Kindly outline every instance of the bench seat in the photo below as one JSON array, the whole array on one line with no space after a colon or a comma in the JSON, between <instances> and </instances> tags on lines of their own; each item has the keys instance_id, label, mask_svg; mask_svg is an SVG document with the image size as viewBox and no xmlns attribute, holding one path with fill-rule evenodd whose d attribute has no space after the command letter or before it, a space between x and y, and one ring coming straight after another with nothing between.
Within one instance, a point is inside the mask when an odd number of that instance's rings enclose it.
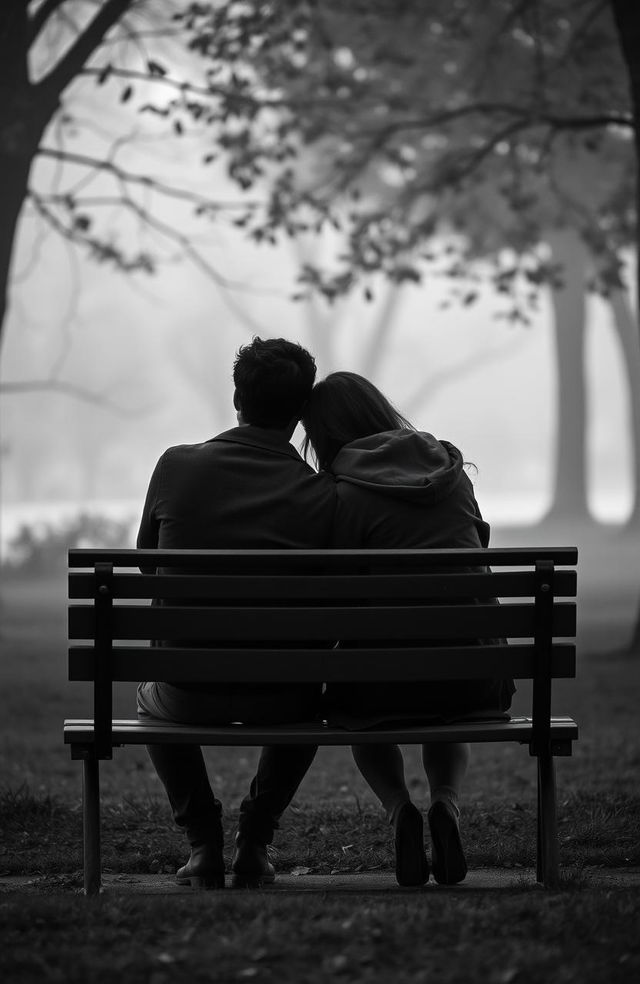
<instances>
[{"instance_id":1,"label":"bench seat","mask_svg":"<svg viewBox=\"0 0 640 984\"><path fill-rule=\"evenodd\" d=\"M317 723L275 726L249 726L240 724L224 726L198 726L160 722L148 723L135 720L112 720L112 741L114 747L137 744L172 743L230 746L250 746L277 744L315 743L319 745L335 745L380 743L417 744L448 741L485 742L513 741L528 745L533 739L533 723L531 717L513 717L509 720L463 721L457 723L437 725L418 725L391 727L379 726L374 729L358 730L330 727ZM571 717L552 717L551 722L551 742L559 747L551 749L555 755L571 754L571 741L578 739L578 726ZM90 750L94 739L93 719L71 719L64 722L64 741L73 748ZM559 749L560 744L567 746L565 752Z\"/></svg>"}]
</instances>

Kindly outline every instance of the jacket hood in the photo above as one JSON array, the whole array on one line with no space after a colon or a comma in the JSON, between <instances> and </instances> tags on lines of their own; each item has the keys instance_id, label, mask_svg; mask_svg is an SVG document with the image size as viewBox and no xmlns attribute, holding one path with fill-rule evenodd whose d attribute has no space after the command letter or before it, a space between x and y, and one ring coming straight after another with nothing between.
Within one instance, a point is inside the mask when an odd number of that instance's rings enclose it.
<instances>
[{"instance_id":1,"label":"jacket hood","mask_svg":"<svg viewBox=\"0 0 640 984\"><path fill-rule=\"evenodd\" d=\"M378 493L416 502L432 503L446 497L458 484L463 474L463 461L461 453L455 446L445 441L438 441L432 434L406 429L400 429L378 433L352 442L342 448L333 461L331 469L337 480L357 485Z\"/></svg>"}]
</instances>

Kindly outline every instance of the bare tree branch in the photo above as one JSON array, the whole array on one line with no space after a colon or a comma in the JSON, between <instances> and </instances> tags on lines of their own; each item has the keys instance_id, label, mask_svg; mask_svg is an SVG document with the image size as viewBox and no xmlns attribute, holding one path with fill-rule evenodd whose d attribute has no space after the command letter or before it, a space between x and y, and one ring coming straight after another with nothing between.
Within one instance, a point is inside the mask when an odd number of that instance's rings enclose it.
<instances>
[{"instance_id":1,"label":"bare tree branch","mask_svg":"<svg viewBox=\"0 0 640 984\"><path fill-rule=\"evenodd\" d=\"M179 248L180 253L217 285L221 290L221 295L225 303L236 317L251 330L259 334L267 331L235 298L233 292L240 290L244 293L280 296L281 292L267 288L257 288L247 284L232 281L224 277L193 244L188 237L155 216L148 210L132 199L123 187L120 195L114 198L104 197L98 201L128 209L139 218L145 227L156 231ZM69 240L99 254L103 251L106 259L110 259L122 270L143 268L141 258L127 260L119 256L116 251L72 224L65 224L46 206L47 198L30 190L29 199L42 217L60 234ZM63 196L51 196L57 204Z\"/></svg>"},{"instance_id":2,"label":"bare tree branch","mask_svg":"<svg viewBox=\"0 0 640 984\"><path fill-rule=\"evenodd\" d=\"M155 191L165 196L189 202L206 211L241 209L250 209L258 207L262 203L256 200L229 202L216 201L183 188L174 187L149 176L126 171L110 159L102 159L48 147L40 147L39 155L96 170L110 173L119 181L142 186Z\"/></svg>"},{"instance_id":3,"label":"bare tree branch","mask_svg":"<svg viewBox=\"0 0 640 984\"><path fill-rule=\"evenodd\" d=\"M42 198L31 189L26 195L42 218L46 220L54 230L68 240L76 243L92 251L95 256L103 261L110 261L119 269L125 272L143 269L151 273L152 264L149 257L142 253L129 259L119 250L111 244L90 235L80 226L70 223L66 224L46 206Z\"/></svg>"},{"instance_id":4,"label":"bare tree branch","mask_svg":"<svg viewBox=\"0 0 640 984\"><path fill-rule=\"evenodd\" d=\"M42 380L28 380L0 382L0 395L22 394L32 392L52 392L72 397L87 403L102 407L123 418L129 418L143 415L155 408L150 405L146 407L130 409L124 407L105 396L73 383L51 378Z\"/></svg>"},{"instance_id":5,"label":"bare tree branch","mask_svg":"<svg viewBox=\"0 0 640 984\"><path fill-rule=\"evenodd\" d=\"M483 143L481 147L466 155L460 154L461 160L459 165L453 169L456 182L463 180L475 171L486 157L490 155L500 143L507 141L511 136L525 128L528 124L521 122L514 122L499 130ZM437 189L437 182L433 183Z\"/></svg>"},{"instance_id":6,"label":"bare tree branch","mask_svg":"<svg viewBox=\"0 0 640 984\"><path fill-rule=\"evenodd\" d=\"M152 83L162 86L166 86L185 94L210 97L214 95L229 96L231 91L221 86L212 86L198 85L165 75L155 74L139 70L118 67L108 64L94 67L85 66L77 74L81 76L99 79L110 78L117 78L127 81ZM244 96L243 101L261 105L269 105L265 100ZM283 105L278 100L277 105Z\"/></svg>"},{"instance_id":7,"label":"bare tree branch","mask_svg":"<svg viewBox=\"0 0 640 984\"><path fill-rule=\"evenodd\" d=\"M472 102L449 109L434 111L429 101L425 101L425 114L383 123L370 128L369 133L381 139L403 130L433 128L474 115L487 117L498 115L512 116L528 120L530 125L545 124L553 128L574 130L598 128L610 125L631 128L633 124L632 114L614 112L586 115L541 113L538 106L504 102ZM102 78L108 67L109 75L129 81L151 82L166 86L184 94L191 94L204 97L219 97L258 108L296 110L326 107L330 109L336 108L335 98L330 96L317 96L306 98L292 98L260 96L250 94L217 84L197 85L167 76L150 74L144 71L108 66L83 68L78 74L98 78ZM358 123L358 132L367 135L367 129ZM414 105L420 100L412 99Z\"/></svg>"},{"instance_id":8,"label":"bare tree branch","mask_svg":"<svg viewBox=\"0 0 640 984\"><path fill-rule=\"evenodd\" d=\"M65 0L44 0L44 1L29 20L27 37L29 46L31 46L41 31L55 12L64 5Z\"/></svg>"},{"instance_id":9,"label":"bare tree branch","mask_svg":"<svg viewBox=\"0 0 640 984\"><path fill-rule=\"evenodd\" d=\"M428 116L419 116L411 118L401 118L375 128L370 131L378 139L382 134L385 138L401 131L416 129L431 129L475 115L483 117L498 116L515 117L514 124L524 127L532 127L544 125L557 130L577 130L602 128L608 126L615 126L629 129L633 128L633 114L616 112L585 115L568 115L540 112L537 108L505 103L486 103L478 102L436 112ZM362 127L358 132L366 134L366 130Z\"/></svg>"},{"instance_id":10,"label":"bare tree branch","mask_svg":"<svg viewBox=\"0 0 640 984\"><path fill-rule=\"evenodd\" d=\"M252 108L285 108L298 109L306 106L329 107L334 106L334 100L330 97L319 97L311 99L295 99L291 98L260 96L241 91L231 87L209 82L204 86L174 78L168 75L153 74L145 71L109 65L91 67L86 66L79 71L77 75L99 79L106 76L129 81L152 82L160 86L166 86L181 93L211 98L216 97Z\"/></svg>"},{"instance_id":11,"label":"bare tree branch","mask_svg":"<svg viewBox=\"0 0 640 984\"><path fill-rule=\"evenodd\" d=\"M123 185L119 195L80 199L77 206L93 206L97 205L121 207L135 214L146 228L157 231L164 238L174 243L182 254L219 286L227 291L238 290L263 295L281 296L281 292L273 289L254 287L244 282L230 280L220 273L196 248L190 238L155 216L152 212L136 201L128 193ZM31 189L28 193L28 197L36 210L55 230L66 238L78 244L99 252L101 245L108 246L88 234L83 228L74 226L73 222L66 224L47 207L49 203L56 205L67 204L67 196L63 194L41 195ZM116 255L110 257L119 267L130 269L134 267L129 263L119 263ZM254 323L253 328L257 331L260 326ZM245 321L248 316L245 312L242 316Z\"/></svg>"},{"instance_id":12,"label":"bare tree branch","mask_svg":"<svg viewBox=\"0 0 640 984\"><path fill-rule=\"evenodd\" d=\"M25 263L24 267L12 275L12 283L14 287L23 283L29 278L40 262L42 257L42 251L46 241L51 232L51 228L43 222L40 226L37 234L34 240L31 252Z\"/></svg>"},{"instance_id":13,"label":"bare tree branch","mask_svg":"<svg viewBox=\"0 0 640 984\"><path fill-rule=\"evenodd\" d=\"M571 57L578 43L587 34L589 29L601 14L610 7L610 0L594 0L594 4L592 8L587 10L583 21L579 23L569 37L567 45L563 53L563 59L558 61L556 68L560 67L561 62Z\"/></svg>"},{"instance_id":14,"label":"bare tree branch","mask_svg":"<svg viewBox=\"0 0 640 984\"><path fill-rule=\"evenodd\" d=\"M512 117L511 121L489 136L482 146L468 150L457 148L450 168L458 182L474 172L499 143L506 140L512 135L546 125L550 133L596 129L611 126L633 129L633 119L631 114L610 113L587 116L563 116L551 113L541 113L536 110L502 103L474 103L422 117L399 119L367 131L364 127L359 130L358 136L368 138L358 150L326 184L338 193L344 192L369 166L371 161L397 133L416 129L429 131L472 115L489 116L493 115ZM413 185L410 193L438 190L440 183L437 178L425 184Z\"/></svg>"},{"instance_id":15,"label":"bare tree branch","mask_svg":"<svg viewBox=\"0 0 640 984\"><path fill-rule=\"evenodd\" d=\"M49 100L58 99L63 91L77 75L89 58L100 45L105 35L115 25L130 6L133 0L105 0L94 18L72 45L54 68L38 83L37 88L43 93L47 93Z\"/></svg>"}]
</instances>

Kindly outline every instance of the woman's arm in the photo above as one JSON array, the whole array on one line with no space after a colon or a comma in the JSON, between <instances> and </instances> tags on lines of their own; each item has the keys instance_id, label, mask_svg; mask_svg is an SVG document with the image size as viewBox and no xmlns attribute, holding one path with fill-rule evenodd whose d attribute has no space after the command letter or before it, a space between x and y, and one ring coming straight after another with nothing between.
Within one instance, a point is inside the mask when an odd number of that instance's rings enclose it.
<instances>
[{"instance_id":1,"label":"woman's arm","mask_svg":"<svg viewBox=\"0 0 640 984\"><path fill-rule=\"evenodd\" d=\"M357 509L353 503L349 494L338 484L338 491L331 536L330 547L336 549L357 549L365 546L366 538L366 529L363 519L362 510Z\"/></svg>"}]
</instances>

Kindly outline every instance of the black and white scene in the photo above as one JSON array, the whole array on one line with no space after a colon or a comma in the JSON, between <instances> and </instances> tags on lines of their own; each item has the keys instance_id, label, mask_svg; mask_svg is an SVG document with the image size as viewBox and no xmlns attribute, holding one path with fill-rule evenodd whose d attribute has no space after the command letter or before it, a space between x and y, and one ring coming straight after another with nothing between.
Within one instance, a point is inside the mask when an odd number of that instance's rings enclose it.
<instances>
[{"instance_id":1,"label":"black and white scene","mask_svg":"<svg viewBox=\"0 0 640 984\"><path fill-rule=\"evenodd\" d=\"M629 0L4 0L0 6L0 769L0 973L7 984L181 984L187 982L422 984L623 984L640 979L640 343L638 245L640 186L640 4Z\"/></svg>"}]
</instances>

